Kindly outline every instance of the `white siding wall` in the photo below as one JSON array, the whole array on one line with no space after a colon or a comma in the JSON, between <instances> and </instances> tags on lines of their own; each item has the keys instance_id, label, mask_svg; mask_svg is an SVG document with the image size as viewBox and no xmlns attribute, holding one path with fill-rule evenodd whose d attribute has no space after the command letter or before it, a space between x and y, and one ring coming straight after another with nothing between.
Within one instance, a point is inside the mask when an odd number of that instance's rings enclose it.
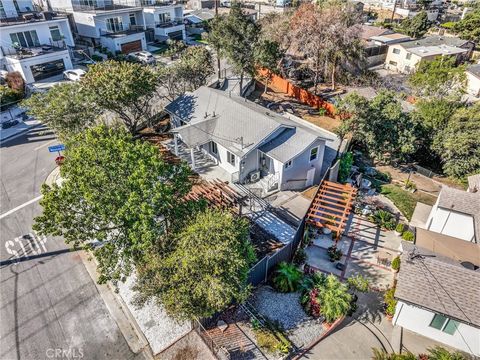
<instances>
[{"instance_id":1,"label":"white siding wall","mask_svg":"<svg viewBox=\"0 0 480 360\"><path fill-rule=\"evenodd\" d=\"M130 42L134 41L141 40L142 44L142 50L146 50L147 46L144 31L139 33L134 33L127 36L115 38L108 37L102 36L100 39L102 46L107 47L113 54L117 51L121 51L121 45Z\"/></svg>"},{"instance_id":2,"label":"white siding wall","mask_svg":"<svg viewBox=\"0 0 480 360\"><path fill-rule=\"evenodd\" d=\"M472 353L476 356L480 356L480 329L461 323L454 334L450 335L442 331L429 326L435 313L415 306L404 303L399 301L396 308L396 312L392 324L397 325L452 347L464 351L468 353Z\"/></svg>"},{"instance_id":3,"label":"white siding wall","mask_svg":"<svg viewBox=\"0 0 480 360\"><path fill-rule=\"evenodd\" d=\"M440 233L464 240L471 241L474 237L474 222L472 216L451 211L438 207L438 199L437 202L433 207L427 220L427 229L436 232Z\"/></svg>"},{"instance_id":4,"label":"white siding wall","mask_svg":"<svg viewBox=\"0 0 480 360\"><path fill-rule=\"evenodd\" d=\"M145 8L144 11L145 22L147 27L155 29L155 35L168 36L169 33L179 31L183 31L183 38L186 39L185 26L182 24L165 28L156 27L155 25L160 21L159 16L161 14L168 13L172 21L176 19L183 18L183 6L165 6L163 7L159 7Z\"/></svg>"},{"instance_id":5,"label":"white siding wall","mask_svg":"<svg viewBox=\"0 0 480 360\"><path fill-rule=\"evenodd\" d=\"M397 44L389 46L388 50L387 55L385 62L385 67L390 70L396 71L402 73L407 73L415 71L415 68L418 62L420 62L421 58L414 54L411 54L411 58L407 60L407 55L409 52L401 46ZM395 54L393 50L401 52L399 54ZM391 62L397 63L393 65Z\"/></svg>"},{"instance_id":6,"label":"white siding wall","mask_svg":"<svg viewBox=\"0 0 480 360\"><path fill-rule=\"evenodd\" d=\"M283 168L281 180L281 190L292 189L301 189L305 187L305 181L307 177L307 171L312 168L316 168L315 173L314 184L318 184L321 179L321 170L323 161L325 145L325 140L318 139L302 153L293 159L291 167L287 169ZM319 148L317 159L311 162L310 161L310 150L315 147ZM298 180L300 181L293 181Z\"/></svg>"},{"instance_id":7,"label":"white siding wall","mask_svg":"<svg viewBox=\"0 0 480 360\"><path fill-rule=\"evenodd\" d=\"M207 151L218 160L218 165L231 174L235 173L235 172L239 171L240 167L240 161L241 159L237 156L235 156L235 166L231 165L227 160L227 149L221 145L217 143L217 146L218 154L216 155L210 152L209 144L206 144L200 147Z\"/></svg>"},{"instance_id":8,"label":"white siding wall","mask_svg":"<svg viewBox=\"0 0 480 360\"><path fill-rule=\"evenodd\" d=\"M92 13L88 13L74 12L74 18L77 30L79 35L86 37L95 38L99 38L100 34L95 25L94 14Z\"/></svg>"}]
</instances>

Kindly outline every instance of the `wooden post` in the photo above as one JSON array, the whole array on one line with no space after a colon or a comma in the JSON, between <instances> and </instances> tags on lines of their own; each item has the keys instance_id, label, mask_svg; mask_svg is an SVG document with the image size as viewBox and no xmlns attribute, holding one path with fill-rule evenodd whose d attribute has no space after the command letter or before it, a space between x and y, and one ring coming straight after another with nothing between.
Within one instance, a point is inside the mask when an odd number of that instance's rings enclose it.
<instances>
[{"instance_id":1,"label":"wooden post","mask_svg":"<svg viewBox=\"0 0 480 360\"><path fill-rule=\"evenodd\" d=\"M194 149L192 146L191 151L191 165L193 170L195 170L195 162L194 153Z\"/></svg>"},{"instance_id":2,"label":"wooden post","mask_svg":"<svg viewBox=\"0 0 480 360\"><path fill-rule=\"evenodd\" d=\"M174 137L174 143L175 155L177 156L179 155L178 150L178 136L175 132Z\"/></svg>"}]
</instances>

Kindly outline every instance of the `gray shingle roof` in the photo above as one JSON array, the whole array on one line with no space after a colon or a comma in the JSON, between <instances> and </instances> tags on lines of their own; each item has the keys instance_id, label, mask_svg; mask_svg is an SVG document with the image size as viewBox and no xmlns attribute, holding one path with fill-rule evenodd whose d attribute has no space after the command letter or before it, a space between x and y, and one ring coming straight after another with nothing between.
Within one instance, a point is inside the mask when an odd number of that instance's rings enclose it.
<instances>
[{"instance_id":1,"label":"gray shingle roof","mask_svg":"<svg viewBox=\"0 0 480 360\"><path fill-rule=\"evenodd\" d=\"M445 209L458 212L469 215L473 217L475 236L476 242L480 243L480 192L473 193L444 186L439 195L438 206Z\"/></svg>"},{"instance_id":2,"label":"gray shingle roof","mask_svg":"<svg viewBox=\"0 0 480 360\"><path fill-rule=\"evenodd\" d=\"M480 272L468 269L451 259L441 256L407 242L401 242L404 251L401 257L401 265L395 293L396 298L422 307L480 328L480 276ZM412 259L412 254L429 255L435 256L417 256Z\"/></svg>"},{"instance_id":3,"label":"gray shingle roof","mask_svg":"<svg viewBox=\"0 0 480 360\"><path fill-rule=\"evenodd\" d=\"M476 64L469 66L467 69L468 72L474 75L479 78L480 78L480 64Z\"/></svg>"},{"instance_id":4,"label":"gray shingle roof","mask_svg":"<svg viewBox=\"0 0 480 360\"><path fill-rule=\"evenodd\" d=\"M212 140L222 145L235 154L241 157L257 146L275 131L281 132L281 139L276 139L265 145L264 152L282 162L292 159L318 138L328 139L321 130L305 126L294 120L279 115L263 107L222 91L207 87L201 87L195 91L182 95L166 107L167 111L183 120L187 125L174 129L188 146L197 146Z\"/></svg>"},{"instance_id":5,"label":"gray shingle roof","mask_svg":"<svg viewBox=\"0 0 480 360\"><path fill-rule=\"evenodd\" d=\"M412 48L424 46L433 46L446 45L456 47L462 46L464 44L468 41L455 37L430 36L421 39L415 40L401 43L400 45L406 49L408 48Z\"/></svg>"}]
</instances>

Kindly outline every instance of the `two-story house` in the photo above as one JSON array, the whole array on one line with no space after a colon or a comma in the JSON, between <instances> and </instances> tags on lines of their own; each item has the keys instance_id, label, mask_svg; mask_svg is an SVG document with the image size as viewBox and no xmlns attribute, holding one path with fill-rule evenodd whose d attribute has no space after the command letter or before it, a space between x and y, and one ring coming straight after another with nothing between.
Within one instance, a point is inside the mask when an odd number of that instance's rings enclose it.
<instances>
[{"instance_id":1,"label":"two-story house","mask_svg":"<svg viewBox=\"0 0 480 360\"><path fill-rule=\"evenodd\" d=\"M385 68L401 73L409 74L415 71L420 62L432 60L440 56L445 57L455 57L457 62L462 62L470 58L475 45L470 41L464 40L454 37L430 36L425 38L421 39L394 44L389 46L385 62Z\"/></svg>"},{"instance_id":2,"label":"two-story house","mask_svg":"<svg viewBox=\"0 0 480 360\"><path fill-rule=\"evenodd\" d=\"M123 53L127 54L136 51L147 50L147 43L173 39L180 40L185 39L185 27L183 23L183 5L175 5L171 2L154 0L49 0L50 6L55 9L60 8L73 14L76 34L93 46L103 46L113 53Z\"/></svg>"},{"instance_id":3,"label":"two-story house","mask_svg":"<svg viewBox=\"0 0 480 360\"><path fill-rule=\"evenodd\" d=\"M67 17L53 12L38 12L31 1L21 1L1 0L0 5L0 59L1 67L8 71L19 71L27 84L60 74L66 69L72 69L70 49L74 47L74 42Z\"/></svg>"}]
</instances>

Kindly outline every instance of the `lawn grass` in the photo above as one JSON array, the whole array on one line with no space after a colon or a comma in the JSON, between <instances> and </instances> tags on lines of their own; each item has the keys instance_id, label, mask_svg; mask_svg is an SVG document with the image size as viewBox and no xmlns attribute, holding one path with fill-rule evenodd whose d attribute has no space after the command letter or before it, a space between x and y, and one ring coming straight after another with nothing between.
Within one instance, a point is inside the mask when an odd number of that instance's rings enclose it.
<instances>
[{"instance_id":1,"label":"lawn grass","mask_svg":"<svg viewBox=\"0 0 480 360\"><path fill-rule=\"evenodd\" d=\"M414 211L417 202L421 202L429 205L433 205L436 200L435 196L426 194L418 191L412 193L403 189L399 186L391 184L381 185L381 193L391 200L407 219L410 220Z\"/></svg>"}]
</instances>

